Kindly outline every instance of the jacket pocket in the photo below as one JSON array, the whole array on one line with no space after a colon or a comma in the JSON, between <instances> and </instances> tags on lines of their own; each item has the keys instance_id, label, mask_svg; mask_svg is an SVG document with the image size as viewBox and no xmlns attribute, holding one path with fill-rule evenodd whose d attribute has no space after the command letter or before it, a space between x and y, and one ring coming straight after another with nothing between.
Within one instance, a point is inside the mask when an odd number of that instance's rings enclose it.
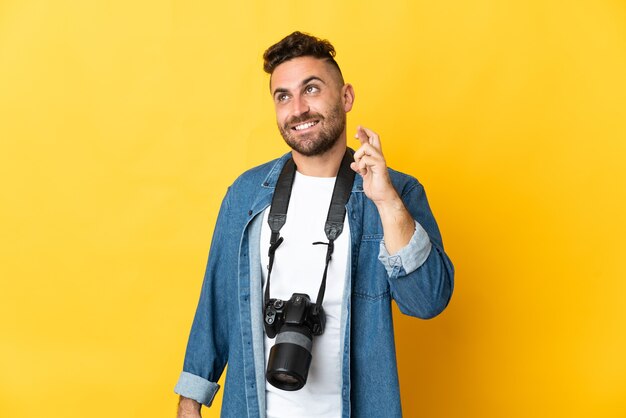
<instances>
[{"instance_id":1,"label":"jacket pocket","mask_svg":"<svg viewBox=\"0 0 626 418\"><path fill-rule=\"evenodd\" d=\"M389 288L387 280L387 274L383 265L378 259L380 243L383 238L383 234L372 234L370 235L363 235L361 240L356 274L353 278L353 295L364 299L377 300L389 296Z\"/></svg>"}]
</instances>

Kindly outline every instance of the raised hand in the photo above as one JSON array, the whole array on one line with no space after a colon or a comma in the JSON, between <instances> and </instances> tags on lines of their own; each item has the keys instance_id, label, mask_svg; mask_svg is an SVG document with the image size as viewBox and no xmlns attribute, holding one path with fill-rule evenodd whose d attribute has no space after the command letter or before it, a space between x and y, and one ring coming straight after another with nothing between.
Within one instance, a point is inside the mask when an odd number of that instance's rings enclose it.
<instances>
[{"instance_id":1,"label":"raised hand","mask_svg":"<svg viewBox=\"0 0 626 418\"><path fill-rule=\"evenodd\" d=\"M351 163L351 168L361 175L363 179L363 188L366 196L374 202L378 209L384 232L385 245L389 253L393 254L408 244L415 230L415 222L407 210L392 183L388 172L385 159L383 155L379 136L369 129L359 126L355 137L360 140L361 145L354 155L355 162Z\"/></svg>"},{"instance_id":2,"label":"raised hand","mask_svg":"<svg viewBox=\"0 0 626 418\"><path fill-rule=\"evenodd\" d=\"M376 205L399 198L393 186L388 173L385 159L382 152L381 143L378 134L367 128L359 126L355 137L360 141L361 145L354 155L355 162L351 164L351 168L363 177L363 186L366 196L372 200Z\"/></svg>"}]
</instances>

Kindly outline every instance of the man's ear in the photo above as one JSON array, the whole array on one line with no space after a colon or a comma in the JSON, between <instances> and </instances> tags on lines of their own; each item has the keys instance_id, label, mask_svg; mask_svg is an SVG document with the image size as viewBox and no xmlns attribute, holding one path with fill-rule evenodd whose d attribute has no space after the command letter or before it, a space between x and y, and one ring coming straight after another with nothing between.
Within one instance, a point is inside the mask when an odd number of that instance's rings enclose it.
<instances>
[{"instance_id":1,"label":"man's ear","mask_svg":"<svg viewBox=\"0 0 626 418\"><path fill-rule=\"evenodd\" d=\"M352 85L348 83L346 83L342 88L342 100L345 113L349 112L352 108L355 99L355 95L354 90Z\"/></svg>"}]
</instances>

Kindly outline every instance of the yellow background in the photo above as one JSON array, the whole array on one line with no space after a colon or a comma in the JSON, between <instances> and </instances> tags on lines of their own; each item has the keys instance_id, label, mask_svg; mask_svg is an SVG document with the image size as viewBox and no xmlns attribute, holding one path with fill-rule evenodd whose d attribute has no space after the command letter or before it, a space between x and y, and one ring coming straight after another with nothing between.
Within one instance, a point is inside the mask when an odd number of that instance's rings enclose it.
<instances>
[{"instance_id":1,"label":"yellow background","mask_svg":"<svg viewBox=\"0 0 626 418\"><path fill-rule=\"evenodd\" d=\"M2 0L0 6L0 412L1 417L173 417L177 399L172 390L181 369L187 336L196 304L217 209L226 188L240 172L287 151L277 130L261 58L264 48L296 29L330 39L336 46L345 77L356 86L356 104L349 118L349 134L361 123L379 132L389 165L418 177L424 184L457 272L455 294L447 311L432 322L396 315L397 348L404 409L406 417L626 417L626 270L624 266L626 223L626 4L618 0L556 1L552 0L239 2L172 1ZM217 418L219 406L204 415Z\"/></svg>"}]
</instances>

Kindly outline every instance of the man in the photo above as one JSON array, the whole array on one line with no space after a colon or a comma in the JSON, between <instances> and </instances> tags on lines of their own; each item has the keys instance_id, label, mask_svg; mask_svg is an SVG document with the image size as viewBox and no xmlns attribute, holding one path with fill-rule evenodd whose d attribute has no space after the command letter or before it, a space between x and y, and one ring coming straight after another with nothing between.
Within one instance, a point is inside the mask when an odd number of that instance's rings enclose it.
<instances>
[{"instance_id":1,"label":"man","mask_svg":"<svg viewBox=\"0 0 626 418\"><path fill-rule=\"evenodd\" d=\"M421 185L413 178L387 168L377 133L360 126L355 134L361 144L353 158L347 150L346 115L352 108L355 96L352 85L344 83L331 43L296 31L264 52L264 70L270 74L270 85L279 131L292 150L289 154L244 173L230 187L222 204L215 229L200 299L190 335L182 374L174 391L181 395L178 417L200 417L201 403L209 407L218 388L217 381L228 363L221 417L401 417L392 320L391 299L395 300L402 313L428 319L445 309L453 289L453 267L443 248L440 234ZM304 295L317 297L326 319L324 324L298 323L295 333L279 327L276 336L271 331L275 304L296 306ZM346 203L339 205L343 222L339 222L339 235L332 238L324 225L335 202L334 183L347 182ZM272 382L270 366L281 356L272 352L288 339L290 350L305 350L304 357L292 353ZM274 195L287 195L288 210L279 233L268 208L279 207ZM289 167L296 167L288 190L280 180ZM312 301L307 321L319 313ZM290 375L292 367L303 372Z\"/></svg>"}]
</instances>

